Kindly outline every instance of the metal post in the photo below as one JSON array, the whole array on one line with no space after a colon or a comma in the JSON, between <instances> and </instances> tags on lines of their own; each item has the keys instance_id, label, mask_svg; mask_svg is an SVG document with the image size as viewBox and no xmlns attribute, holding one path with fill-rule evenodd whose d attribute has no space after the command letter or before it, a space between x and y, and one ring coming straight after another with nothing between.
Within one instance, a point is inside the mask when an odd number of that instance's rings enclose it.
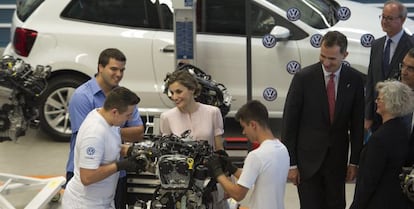
<instances>
[{"instance_id":1,"label":"metal post","mask_svg":"<svg viewBox=\"0 0 414 209\"><path fill-rule=\"evenodd\" d=\"M245 8L246 22L245 26L246 28L246 81L247 81L246 85L247 89L247 101L253 100L252 99L252 67L251 48L251 5L250 0L246 0L245 3Z\"/></svg>"}]
</instances>

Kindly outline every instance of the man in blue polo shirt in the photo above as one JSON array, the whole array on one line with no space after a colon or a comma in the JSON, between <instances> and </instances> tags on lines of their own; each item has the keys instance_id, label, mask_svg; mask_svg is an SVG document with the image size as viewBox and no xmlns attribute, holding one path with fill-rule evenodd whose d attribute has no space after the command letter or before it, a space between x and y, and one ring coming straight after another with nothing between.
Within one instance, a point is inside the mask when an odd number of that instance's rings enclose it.
<instances>
[{"instance_id":1,"label":"man in blue polo shirt","mask_svg":"<svg viewBox=\"0 0 414 209\"><path fill-rule=\"evenodd\" d=\"M66 169L66 174L67 182L73 177L74 165L74 149L79 128L82 123L89 112L96 108L103 106L106 96L114 87L118 86L123 77L125 69L126 59L125 55L120 50L112 48L109 48L102 51L99 57L98 64L98 71L94 78L92 78L77 88L71 98L69 105L69 109L72 134L70 144L70 151ZM125 123L120 130L122 140L126 142L133 142L142 139L144 131L143 123L140 116L138 109L136 109L133 114L130 120ZM115 198L115 204L116 208L125 208L126 199L124 194L126 193L126 175L125 171L121 171Z\"/></svg>"}]
</instances>

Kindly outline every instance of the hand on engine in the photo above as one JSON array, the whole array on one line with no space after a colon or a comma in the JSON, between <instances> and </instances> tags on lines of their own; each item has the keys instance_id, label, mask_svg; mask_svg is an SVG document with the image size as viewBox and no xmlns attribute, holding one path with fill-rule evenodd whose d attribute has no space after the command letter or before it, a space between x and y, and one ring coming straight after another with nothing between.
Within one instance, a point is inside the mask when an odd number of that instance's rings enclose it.
<instances>
[{"instance_id":1,"label":"hand on engine","mask_svg":"<svg viewBox=\"0 0 414 209\"><path fill-rule=\"evenodd\" d=\"M146 165L144 165L143 161L138 161L136 158L138 157L135 155L133 155L121 160L117 162L116 163L117 167L117 171L124 170L128 172L137 172L137 173L141 172L145 170Z\"/></svg>"},{"instance_id":2,"label":"hand on engine","mask_svg":"<svg viewBox=\"0 0 414 209\"><path fill-rule=\"evenodd\" d=\"M229 157L229 156L226 151L221 149L222 150L216 150L214 153L218 155L220 157L224 156L225 157Z\"/></svg>"},{"instance_id":3,"label":"hand on engine","mask_svg":"<svg viewBox=\"0 0 414 209\"><path fill-rule=\"evenodd\" d=\"M220 160L217 156L213 156L208 160L207 164L207 168L208 166L209 172L211 177L216 179L219 176L223 174L224 174L223 169L222 169Z\"/></svg>"}]
</instances>

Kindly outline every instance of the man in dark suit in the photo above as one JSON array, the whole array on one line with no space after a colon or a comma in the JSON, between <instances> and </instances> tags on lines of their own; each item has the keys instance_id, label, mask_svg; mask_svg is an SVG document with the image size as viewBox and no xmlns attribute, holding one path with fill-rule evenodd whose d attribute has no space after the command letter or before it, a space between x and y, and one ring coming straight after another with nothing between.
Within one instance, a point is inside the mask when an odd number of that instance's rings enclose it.
<instances>
[{"instance_id":1,"label":"man in dark suit","mask_svg":"<svg viewBox=\"0 0 414 209\"><path fill-rule=\"evenodd\" d=\"M375 98L376 98L375 86L377 82L389 79L398 79L399 73L399 68L398 66L410 48L414 47L414 42L410 36L402 29L407 16L407 8L399 2L395 0L385 2L382 13L381 17L380 15L382 28L386 35L374 41L371 47L370 61L368 71L366 87L365 108L365 122L364 126L366 130L375 131L382 122L380 117L376 112ZM387 42L390 42L388 49L387 47ZM388 58L386 58L387 52L389 51Z\"/></svg>"},{"instance_id":2,"label":"man in dark suit","mask_svg":"<svg viewBox=\"0 0 414 209\"><path fill-rule=\"evenodd\" d=\"M324 35L321 46L320 57L320 62L307 67L295 74L290 86L285 105L283 118L282 133L282 140L288 148L291 166L287 178L297 186L300 200L301 209L344 209L346 205L345 200L345 181L354 179L357 172L357 167L363 139L364 85L361 73L342 63L348 54L347 49L347 38L338 31L331 31ZM333 95L334 103L330 108L331 98L330 75L333 74L334 91ZM349 144L351 144L351 151L349 163L348 158Z\"/></svg>"},{"instance_id":3,"label":"man in dark suit","mask_svg":"<svg viewBox=\"0 0 414 209\"><path fill-rule=\"evenodd\" d=\"M414 48L411 48L405 56L403 60L400 65L401 75L401 82L407 85L414 91ZM413 113L411 113L405 117L409 120L405 122L408 123L408 124L410 132L409 146L408 156L405 163L404 167L413 167L414 165L414 132L412 126L413 128ZM410 206L409 208L412 209L414 208L414 202L412 201L408 201Z\"/></svg>"},{"instance_id":4,"label":"man in dark suit","mask_svg":"<svg viewBox=\"0 0 414 209\"><path fill-rule=\"evenodd\" d=\"M401 70L401 82L402 82L407 85L413 90L414 90L414 48L411 48L405 56L400 66ZM410 166L409 167L414 165L414 133L412 129L413 126L412 113L411 114L407 116L408 120L407 122L409 126L411 132L410 141L410 149L409 156L407 160L406 166Z\"/></svg>"}]
</instances>

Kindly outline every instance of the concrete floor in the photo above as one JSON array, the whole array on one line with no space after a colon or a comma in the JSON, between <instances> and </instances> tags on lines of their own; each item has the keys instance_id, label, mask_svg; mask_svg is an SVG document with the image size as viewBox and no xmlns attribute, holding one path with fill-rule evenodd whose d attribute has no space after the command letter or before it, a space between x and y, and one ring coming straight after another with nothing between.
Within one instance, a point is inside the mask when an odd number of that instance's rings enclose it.
<instances>
[{"instance_id":1,"label":"concrete floor","mask_svg":"<svg viewBox=\"0 0 414 209\"><path fill-rule=\"evenodd\" d=\"M0 143L0 173L9 173L26 176L38 176L42 177L49 176L64 176L65 172L65 168L69 147L69 143L65 143L53 141L48 135L39 130L33 129L28 131L26 136L22 137L16 142L12 142L8 141ZM285 209L299 209L298 197L296 191L296 187L289 183L287 185L285 199ZM34 194L32 193L20 193L16 194L4 195L17 208L23 208ZM354 184L347 184L347 200L349 204L352 199L354 187ZM49 209L60 209L60 202L56 203L49 203L46 208ZM245 201L243 201L241 205L245 205Z\"/></svg>"}]
</instances>

